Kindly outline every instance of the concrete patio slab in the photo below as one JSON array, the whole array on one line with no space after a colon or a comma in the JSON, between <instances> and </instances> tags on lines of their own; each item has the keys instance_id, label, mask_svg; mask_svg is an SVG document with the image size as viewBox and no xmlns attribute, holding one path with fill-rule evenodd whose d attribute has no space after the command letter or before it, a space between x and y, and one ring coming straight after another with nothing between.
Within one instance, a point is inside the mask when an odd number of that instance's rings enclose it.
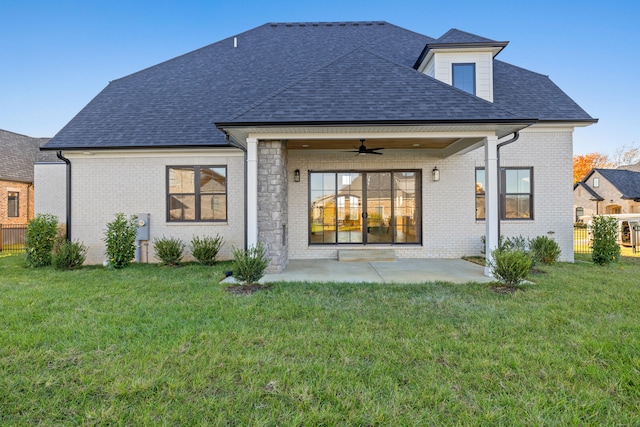
<instances>
[{"instance_id":1,"label":"concrete patio slab","mask_svg":"<svg viewBox=\"0 0 640 427\"><path fill-rule=\"evenodd\" d=\"M396 262L343 262L333 259L319 259L315 260L290 260L288 266L283 273L266 275L261 279L260 283L279 282L360 282L383 283L417 283L439 281L458 283L478 282L483 283L491 282L496 280L484 275L484 267L459 259L400 259Z\"/></svg>"}]
</instances>

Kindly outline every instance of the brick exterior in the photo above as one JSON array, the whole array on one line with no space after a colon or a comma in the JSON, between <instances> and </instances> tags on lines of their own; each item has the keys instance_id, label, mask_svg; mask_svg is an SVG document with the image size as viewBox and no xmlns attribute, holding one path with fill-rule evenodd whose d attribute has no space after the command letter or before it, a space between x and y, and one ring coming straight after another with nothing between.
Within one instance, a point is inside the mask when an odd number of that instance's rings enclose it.
<instances>
[{"instance_id":1,"label":"brick exterior","mask_svg":"<svg viewBox=\"0 0 640 427\"><path fill-rule=\"evenodd\" d=\"M219 255L219 259L232 259L232 248L244 248L244 154L239 150L204 149L195 151L160 151L101 153L87 155L67 153L72 165L72 239L81 241L88 246L87 264L100 264L104 259L104 231L108 222L112 221L116 213L121 212L127 214L150 213L150 242L143 242L141 250L141 260L152 262L158 261L154 258L152 240L163 236L180 238L188 244L194 235L202 236L221 234L225 242ZM166 166L227 165L227 203L228 221L220 223L170 223L166 221ZM192 259L189 253L185 260Z\"/></svg>"},{"instance_id":2,"label":"brick exterior","mask_svg":"<svg viewBox=\"0 0 640 427\"><path fill-rule=\"evenodd\" d=\"M479 254L483 248L481 237L485 232L485 222L475 220L475 168L484 166L484 153L481 148L464 155L455 155L445 159L430 157L420 150L401 151L386 150L383 156L354 156L350 153L295 150L289 152L288 170L289 174L289 218L290 236L297 236L289 241L289 255L290 259L337 258L337 249L361 248L361 245L313 246L308 245L308 171L344 170L422 169L422 199L423 245L394 245L397 256L403 258L451 258ZM534 167L534 221L501 221L501 233L506 236L519 236L532 237L544 235L554 238L562 248L561 261L573 261L572 206L571 198L572 166L572 131L537 128L521 132L520 140L501 149L501 166ZM431 171L435 165L441 172L440 182L432 182ZM294 169L301 169L301 183L292 182Z\"/></svg>"},{"instance_id":3,"label":"brick exterior","mask_svg":"<svg viewBox=\"0 0 640 427\"><path fill-rule=\"evenodd\" d=\"M288 246L287 225L288 221L287 184L287 150L286 143L278 141L260 142L258 149L258 238L267 248L268 256L271 260L267 272L276 273L282 272L288 263Z\"/></svg>"},{"instance_id":4,"label":"brick exterior","mask_svg":"<svg viewBox=\"0 0 640 427\"><path fill-rule=\"evenodd\" d=\"M27 224L29 220L33 218L34 214L34 186L30 183L0 180L0 224ZM19 217L8 217L8 200L9 192L19 192Z\"/></svg>"},{"instance_id":5,"label":"brick exterior","mask_svg":"<svg viewBox=\"0 0 640 427\"><path fill-rule=\"evenodd\" d=\"M41 213L52 214L58 217L60 223L66 223L66 163L36 163L34 167L34 179L35 187L39 190L35 193L34 202L35 214Z\"/></svg>"}]
</instances>

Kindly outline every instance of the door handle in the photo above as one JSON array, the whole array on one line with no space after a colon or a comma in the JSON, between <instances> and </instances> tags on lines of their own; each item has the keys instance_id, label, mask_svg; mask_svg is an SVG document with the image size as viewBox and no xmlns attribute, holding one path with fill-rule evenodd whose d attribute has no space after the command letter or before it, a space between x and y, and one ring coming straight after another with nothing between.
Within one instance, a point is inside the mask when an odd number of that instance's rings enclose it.
<instances>
[{"instance_id":1,"label":"door handle","mask_svg":"<svg viewBox=\"0 0 640 427\"><path fill-rule=\"evenodd\" d=\"M362 218L366 219L368 218L368 214L367 212L363 212L362 214Z\"/></svg>"}]
</instances>

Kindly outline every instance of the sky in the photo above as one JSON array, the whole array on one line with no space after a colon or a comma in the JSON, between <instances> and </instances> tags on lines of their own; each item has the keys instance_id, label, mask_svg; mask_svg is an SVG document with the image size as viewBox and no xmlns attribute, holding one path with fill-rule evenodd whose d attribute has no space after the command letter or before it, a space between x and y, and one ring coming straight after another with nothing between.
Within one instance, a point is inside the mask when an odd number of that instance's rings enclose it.
<instances>
[{"instance_id":1,"label":"sky","mask_svg":"<svg viewBox=\"0 0 640 427\"><path fill-rule=\"evenodd\" d=\"M546 75L600 123L584 128L577 128L574 134L574 155L595 152L612 155L620 148L640 145L640 103L640 3L635 0L595 1L591 0L519 1L484 0L433 1L331 0L318 1L200 0L0 0L0 129L35 137L52 137L111 81L204 46L269 22L384 21L436 38L452 27L509 44L497 57L501 60Z\"/></svg>"}]
</instances>

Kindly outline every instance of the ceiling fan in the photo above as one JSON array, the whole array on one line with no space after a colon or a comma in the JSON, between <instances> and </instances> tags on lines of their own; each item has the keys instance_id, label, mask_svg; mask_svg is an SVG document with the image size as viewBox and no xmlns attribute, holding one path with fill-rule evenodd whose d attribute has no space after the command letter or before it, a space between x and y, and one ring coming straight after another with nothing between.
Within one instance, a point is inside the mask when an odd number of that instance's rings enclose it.
<instances>
[{"instance_id":1,"label":"ceiling fan","mask_svg":"<svg viewBox=\"0 0 640 427\"><path fill-rule=\"evenodd\" d=\"M361 143L360 147L353 147L357 149L348 152L353 152L358 153L357 155L373 154L380 155L384 154L376 151L381 150L385 148L367 148L364 144L365 139L361 139L360 141Z\"/></svg>"}]
</instances>

